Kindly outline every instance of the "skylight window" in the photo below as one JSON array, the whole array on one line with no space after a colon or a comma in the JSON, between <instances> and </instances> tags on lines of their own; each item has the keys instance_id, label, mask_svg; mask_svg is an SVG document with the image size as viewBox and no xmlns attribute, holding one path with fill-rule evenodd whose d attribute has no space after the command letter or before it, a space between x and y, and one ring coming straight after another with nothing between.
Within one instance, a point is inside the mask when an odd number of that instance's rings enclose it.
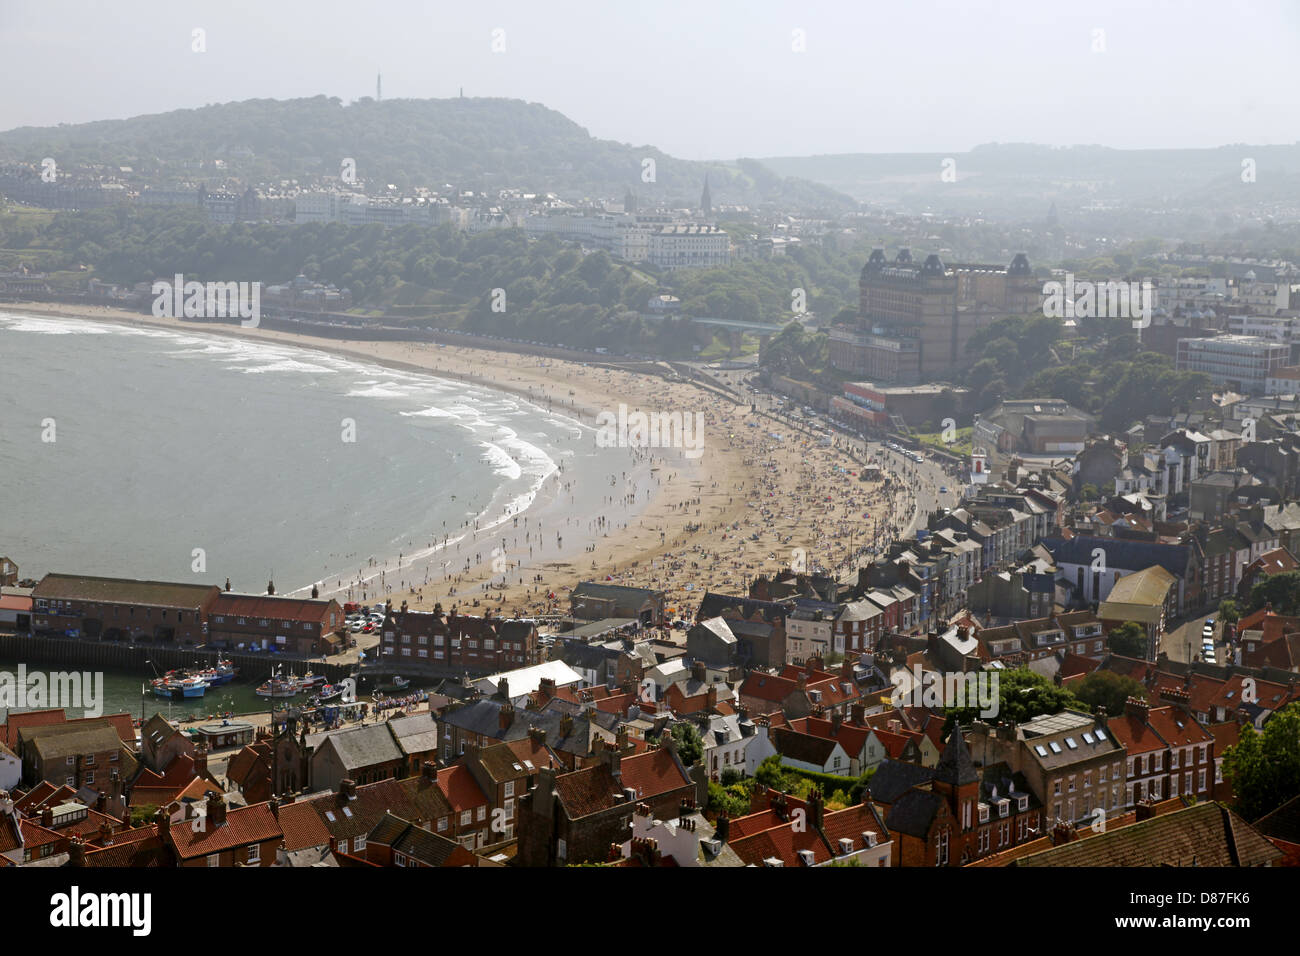
<instances>
[{"instance_id":1,"label":"skylight window","mask_svg":"<svg viewBox=\"0 0 1300 956\"><path fill-rule=\"evenodd\" d=\"M1076 742L1073 737L1066 737L1065 740L1066 746L1071 750L1077 749L1078 746Z\"/></svg>"},{"instance_id":2,"label":"skylight window","mask_svg":"<svg viewBox=\"0 0 1300 956\"><path fill-rule=\"evenodd\" d=\"M1107 736L1104 730L1098 727L1095 732L1098 739L1101 740L1108 740Z\"/></svg>"},{"instance_id":3,"label":"skylight window","mask_svg":"<svg viewBox=\"0 0 1300 956\"><path fill-rule=\"evenodd\" d=\"M1035 749L1037 753L1040 757L1047 757L1048 753L1045 747L1041 745L1037 745Z\"/></svg>"},{"instance_id":4,"label":"skylight window","mask_svg":"<svg viewBox=\"0 0 1300 956\"><path fill-rule=\"evenodd\" d=\"M1059 754L1063 752L1059 744L1055 741L1049 742L1049 746L1053 754Z\"/></svg>"},{"instance_id":5,"label":"skylight window","mask_svg":"<svg viewBox=\"0 0 1300 956\"><path fill-rule=\"evenodd\" d=\"M1082 736L1085 743L1090 744L1095 744L1095 739L1091 733L1092 732L1084 732Z\"/></svg>"}]
</instances>

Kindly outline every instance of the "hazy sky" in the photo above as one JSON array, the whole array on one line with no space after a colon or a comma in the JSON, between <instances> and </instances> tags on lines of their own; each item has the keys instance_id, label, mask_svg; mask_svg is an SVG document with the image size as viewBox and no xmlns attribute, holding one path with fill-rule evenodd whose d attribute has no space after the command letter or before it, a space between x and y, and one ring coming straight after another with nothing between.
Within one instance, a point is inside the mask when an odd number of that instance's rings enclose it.
<instances>
[{"instance_id":1,"label":"hazy sky","mask_svg":"<svg viewBox=\"0 0 1300 956\"><path fill-rule=\"evenodd\" d=\"M688 159L851 152L959 151L984 142L1092 143L1132 148L1300 141L1300 0L1167 0L1074 3L1063 0L856 0L781 2L762 0L604 0L429 2L414 0L0 0L0 129L122 117L245 99L331 95L347 101L374 94L376 73L382 70L384 97L502 96L539 102L564 113L598 137L654 146ZM206 31L206 53L191 51L195 28ZM504 52L493 52L494 30L503 30ZM802 31L806 50L795 52L796 30Z\"/></svg>"}]
</instances>

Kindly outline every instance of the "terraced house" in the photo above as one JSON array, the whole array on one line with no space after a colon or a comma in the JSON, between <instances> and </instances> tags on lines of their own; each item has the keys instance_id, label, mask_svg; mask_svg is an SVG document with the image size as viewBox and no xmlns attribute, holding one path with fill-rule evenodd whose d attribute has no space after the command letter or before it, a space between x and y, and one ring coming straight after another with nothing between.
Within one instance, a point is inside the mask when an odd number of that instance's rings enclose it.
<instances>
[{"instance_id":1,"label":"terraced house","mask_svg":"<svg viewBox=\"0 0 1300 956\"><path fill-rule=\"evenodd\" d=\"M450 674L488 674L541 664L542 658L536 625L527 621L508 620L492 616L489 609L482 618L459 614L454 610L445 615L440 604L431 612L390 610L382 626L382 653L385 659L404 664L424 665L431 671Z\"/></svg>"}]
</instances>

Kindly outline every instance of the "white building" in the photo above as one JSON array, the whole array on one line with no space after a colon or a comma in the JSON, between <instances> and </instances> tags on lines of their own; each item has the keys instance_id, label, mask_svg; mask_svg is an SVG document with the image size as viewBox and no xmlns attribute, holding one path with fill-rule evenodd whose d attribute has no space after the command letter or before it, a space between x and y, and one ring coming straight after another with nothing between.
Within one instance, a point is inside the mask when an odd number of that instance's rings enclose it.
<instances>
[{"instance_id":1,"label":"white building","mask_svg":"<svg viewBox=\"0 0 1300 956\"><path fill-rule=\"evenodd\" d=\"M651 234L648 259L651 264L666 270L715 268L729 266L731 259L731 243L729 235L719 227L712 225L688 224L674 224L659 227Z\"/></svg>"}]
</instances>

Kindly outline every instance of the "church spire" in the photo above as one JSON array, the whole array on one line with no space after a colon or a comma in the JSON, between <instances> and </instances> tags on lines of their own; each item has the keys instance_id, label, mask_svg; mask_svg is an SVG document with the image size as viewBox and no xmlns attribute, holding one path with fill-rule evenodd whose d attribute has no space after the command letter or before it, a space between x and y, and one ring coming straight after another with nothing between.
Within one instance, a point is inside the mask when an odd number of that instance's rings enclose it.
<instances>
[{"instance_id":1,"label":"church spire","mask_svg":"<svg viewBox=\"0 0 1300 956\"><path fill-rule=\"evenodd\" d=\"M711 194L709 184L709 175L706 173L700 201L700 206L701 212L705 215L711 215L712 209Z\"/></svg>"}]
</instances>

